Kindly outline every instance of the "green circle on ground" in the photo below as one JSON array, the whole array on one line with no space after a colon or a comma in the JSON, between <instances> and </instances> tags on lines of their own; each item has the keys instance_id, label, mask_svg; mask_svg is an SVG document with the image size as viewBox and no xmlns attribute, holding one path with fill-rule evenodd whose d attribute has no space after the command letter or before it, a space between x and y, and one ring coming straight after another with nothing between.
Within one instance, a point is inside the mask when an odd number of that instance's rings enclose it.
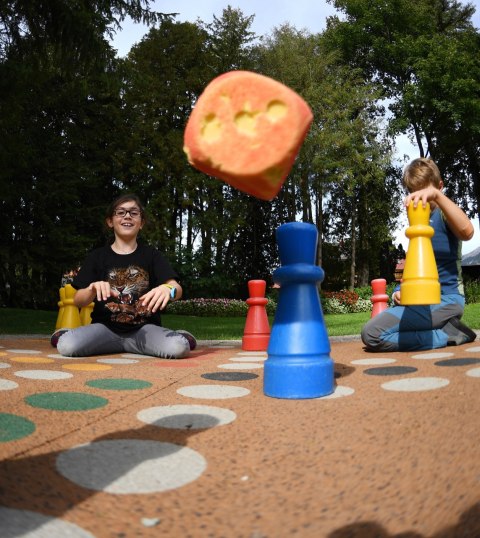
<instances>
[{"instance_id":1,"label":"green circle on ground","mask_svg":"<svg viewBox=\"0 0 480 538\"><path fill-rule=\"evenodd\" d=\"M0 413L0 442L5 442L20 439L29 435L35 431L35 424L29 420L23 417L7 413Z\"/></svg>"},{"instance_id":2,"label":"green circle on ground","mask_svg":"<svg viewBox=\"0 0 480 538\"><path fill-rule=\"evenodd\" d=\"M111 390L134 390L148 388L152 386L152 383L145 381L134 379L116 379L107 378L103 379L98 379L87 381L86 385L90 387L95 388Z\"/></svg>"},{"instance_id":3,"label":"green circle on ground","mask_svg":"<svg viewBox=\"0 0 480 538\"><path fill-rule=\"evenodd\" d=\"M99 408L104 406L108 403L107 399L98 396L75 392L51 392L45 393L34 394L25 398L26 403L34 407L52 410L67 411L81 411Z\"/></svg>"}]
</instances>

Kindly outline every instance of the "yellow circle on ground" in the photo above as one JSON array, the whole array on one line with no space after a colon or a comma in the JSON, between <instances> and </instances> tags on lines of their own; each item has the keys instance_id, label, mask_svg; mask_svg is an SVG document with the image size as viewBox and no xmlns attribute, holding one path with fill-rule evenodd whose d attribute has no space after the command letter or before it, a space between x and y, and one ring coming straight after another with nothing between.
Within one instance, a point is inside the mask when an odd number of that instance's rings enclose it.
<instances>
[{"instance_id":1,"label":"yellow circle on ground","mask_svg":"<svg viewBox=\"0 0 480 538\"><path fill-rule=\"evenodd\" d=\"M56 362L53 359L41 357L35 357L27 356L23 357L21 356L19 357L13 357L9 359L13 362L28 363L35 363L39 364L41 363L43 364Z\"/></svg>"},{"instance_id":2,"label":"yellow circle on ground","mask_svg":"<svg viewBox=\"0 0 480 538\"><path fill-rule=\"evenodd\" d=\"M112 367L108 365L100 364L78 363L74 364L69 364L63 365L63 368L66 369L80 371L102 371L111 369Z\"/></svg>"},{"instance_id":3,"label":"yellow circle on ground","mask_svg":"<svg viewBox=\"0 0 480 538\"><path fill-rule=\"evenodd\" d=\"M5 352L0 352L0 356L4 356L9 355Z\"/></svg>"}]
</instances>

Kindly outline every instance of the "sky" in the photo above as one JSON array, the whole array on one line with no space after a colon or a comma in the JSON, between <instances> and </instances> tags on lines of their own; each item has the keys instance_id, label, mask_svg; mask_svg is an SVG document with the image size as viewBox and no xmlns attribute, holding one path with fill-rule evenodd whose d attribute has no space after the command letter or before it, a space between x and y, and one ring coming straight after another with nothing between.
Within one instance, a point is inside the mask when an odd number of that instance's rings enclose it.
<instances>
[{"instance_id":1,"label":"sky","mask_svg":"<svg viewBox=\"0 0 480 538\"><path fill-rule=\"evenodd\" d=\"M312 33L322 32L326 26L327 17L337 13L333 6L324 0L188 0L155 0L150 3L151 10L166 13L178 13L176 20L182 22L195 22L198 18L207 23L213 22L213 15L220 19L224 10L228 5L241 10L244 16L255 15L250 30L259 35L267 35L275 28L287 22L299 30L304 29ZM127 18L122 24L122 30L118 31L111 45L117 50L119 56L125 56L134 44L139 42L148 32L149 28L140 24L136 24ZM410 160L418 156L418 152L405 136L397 138L397 153L400 157L406 154ZM467 254L480 246L480 233L478 217L473 222L475 229L475 234L473 239L463 244L463 255ZM401 243L406 250L408 247L408 240L405 236L405 230L408 225L406 216L402 221L395 235L395 244ZM473 18L474 26L480 29L480 0L470 0L477 10Z\"/></svg>"}]
</instances>

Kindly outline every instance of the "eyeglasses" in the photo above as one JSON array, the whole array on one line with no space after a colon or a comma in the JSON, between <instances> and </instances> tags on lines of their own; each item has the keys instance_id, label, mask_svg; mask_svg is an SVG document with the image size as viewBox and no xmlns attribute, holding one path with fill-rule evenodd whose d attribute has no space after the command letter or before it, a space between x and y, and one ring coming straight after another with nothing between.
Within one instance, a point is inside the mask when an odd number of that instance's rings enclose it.
<instances>
[{"instance_id":1,"label":"eyeglasses","mask_svg":"<svg viewBox=\"0 0 480 538\"><path fill-rule=\"evenodd\" d=\"M124 218L128 213L132 219L135 219L140 217L141 216L141 212L138 208L133 208L129 210L122 208L114 210L113 214L118 217Z\"/></svg>"}]
</instances>

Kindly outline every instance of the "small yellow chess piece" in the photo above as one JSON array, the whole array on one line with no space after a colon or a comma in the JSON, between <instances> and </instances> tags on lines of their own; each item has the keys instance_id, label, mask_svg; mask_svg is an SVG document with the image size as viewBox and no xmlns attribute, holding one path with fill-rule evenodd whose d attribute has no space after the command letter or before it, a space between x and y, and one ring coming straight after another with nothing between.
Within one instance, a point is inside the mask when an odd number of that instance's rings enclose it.
<instances>
[{"instance_id":1,"label":"small yellow chess piece","mask_svg":"<svg viewBox=\"0 0 480 538\"><path fill-rule=\"evenodd\" d=\"M407 209L409 225L406 231L406 235L410 240L406 258L400 290L401 305L422 305L439 304L441 300L441 292L436 263L431 240L434 234L433 228L429 225L430 211L430 206L428 202L424 208L420 201L415 208L411 201Z\"/></svg>"},{"instance_id":2,"label":"small yellow chess piece","mask_svg":"<svg viewBox=\"0 0 480 538\"><path fill-rule=\"evenodd\" d=\"M61 319L61 324L62 328L73 329L81 326L81 321L78 307L74 303L73 298L75 294L76 290L69 283L64 287L65 291L65 297L63 301L64 305L63 309L64 309Z\"/></svg>"},{"instance_id":3,"label":"small yellow chess piece","mask_svg":"<svg viewBox=\"0 0 480 538\"><path fill-rule=\"evenodd\" d=\"M89 303L91 304L85 306L80 309L80 316L81 324L84 325L89 325L91 322L91 314L93 310L94 306L94 302Z\"/></svg>"}]
</instances>

